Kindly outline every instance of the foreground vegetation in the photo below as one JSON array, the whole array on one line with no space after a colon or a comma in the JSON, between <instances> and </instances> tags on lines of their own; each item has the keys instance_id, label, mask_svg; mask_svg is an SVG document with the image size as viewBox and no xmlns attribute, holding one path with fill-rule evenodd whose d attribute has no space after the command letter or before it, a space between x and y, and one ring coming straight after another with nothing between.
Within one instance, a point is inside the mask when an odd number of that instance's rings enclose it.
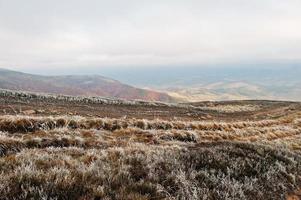
<instances>
[{"instance_id":1,"label":"foreground vegetation","mask_svg":"<svg viewBox=\"0 0 301 200\"><path fill-rule=\"evenodd\" d=\"M205 111L217 113L227 120L210 119L202 120L186 120L174 118L164 119L139 119L125 116L120 118L70 115L48 115L44 113L27 112L27 114L4 114L0 116L0 199L68 199L89 200L95 199L118 200L175 199L187 200L210 199L300 199L301 177L301 111L290 106L283 108L277 108L269 113L259 105L245 104L236 105L232 103L217 105L204 103L189 108L193 108ZM236 114L244 115L252 113L254 120L233 120ZM43 97L50 102L53 97ZM289 114L278 113L281 109Z\"/></svg>"},{"instance_id":2,"label":"foreground vegetation","mask_svg":"<svg viewBox=\"0 0 301 200\"><path fill-rule=\"evenodd\" d=\"M284 199L300 187L301 163L301 136L301 119L299 115L281 118L275 120L224 122L195 122L154 120L95 118L90 118L75 116L38 117L5 115L0 117L0 160L1 182L0 187L1 199L255 199Z\"/></svg>"}]
</instances>

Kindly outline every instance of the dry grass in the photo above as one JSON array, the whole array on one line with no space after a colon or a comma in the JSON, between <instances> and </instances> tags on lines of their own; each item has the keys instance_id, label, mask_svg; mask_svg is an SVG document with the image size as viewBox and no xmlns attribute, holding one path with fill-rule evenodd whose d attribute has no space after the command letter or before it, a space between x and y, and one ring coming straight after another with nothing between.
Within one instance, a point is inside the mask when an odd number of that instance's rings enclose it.
<instances>
[{"instance_id":1,"label":"dry grass","mask_svg":"<svg viewBox=\"0 0 301 200\"><path fill-rule=\"evenodd\" d=\"M134 144L124 147L103 149L65 148L25 149L15 155L11 155L0 159L0 169L3 173L1 179L0 191L3 199L27 199L31 198L38 199L157 199L254 199L275 199L284 198L285 194L295 189L300 182L299 178L301 159L300 155L281 150L276 150L270 147L243 143L236 143L223 142L219 143L212 143L200 144L194 147L180 147L176 145L166 146L157 146L141 144Z\"/></svg>"},{"instance_id":2,"label":"dry grass","mask_svg":"<svg viewBox=\"0 0 301 200\"><path fill-rule=\"evenodd\" d=\"M249 127L266 127L275 125L280 124L280 125L284 124L291 123L291 120L288 121L284 120L273 120L251 121L241 121L228 123L224 122L220 122L208 121L204 122L200 121L194 121L190 122L173 120L173 121L156 120L124 119L98 118L86 118L78 116L72 117L68 116L54 117L37 117L21 116L23 115L16 116L6 115L4 116L0 116L0 130L4 131L13 132L31 132L39 130L50 130L56 128L61 128L65 127L73 129L102 129L110 131L113 131L117 129L123 129L129 127L135 127L146 130L148 129L161 130L169 130L173 129L184 130L230 130L239 129ZM298 118L294 123L299 126Z\"/></svg>"},{"instance_id":3,"label":"dry grass","mask_svg":"<svg viewBox=\"0 0 301 200\"><path fill-rule=\"evenodd\" d=\"M252 121L207 121L153 120L126 118L117 119L74 116L38 117L19 115L4 115L0 117L0 199L67 199L90 200L94 199L117 200L178 199L182 200L207 199L211 200L220 199L285 199L289 196L299 197L297 193L301 185L301 113L272 119ZM236 112L247 112L246 108L233 111L234 107L225 107L228 109L220 111L224 114L232 114Z\"/></svg>"},{"instance_id":4,"label":"dry grass","mask_svg":"<svg viewBox=\"0 0 301 200\"><path fill-rule=\"evenodd\" d=\"M257 105L250 105L246 104L248 105L218 105L202 107L198 107L199 109L209 111L214 111L222 113L230 113L243 112L247 112L256 111L261 109L261 107Z\"/></svg>"}]
</instances>

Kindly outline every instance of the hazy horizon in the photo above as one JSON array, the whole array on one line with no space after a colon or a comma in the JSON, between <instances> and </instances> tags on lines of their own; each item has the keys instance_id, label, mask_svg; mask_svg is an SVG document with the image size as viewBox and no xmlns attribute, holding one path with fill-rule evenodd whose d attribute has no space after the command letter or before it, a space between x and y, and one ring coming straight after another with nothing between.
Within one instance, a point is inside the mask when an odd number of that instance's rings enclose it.
<instances>
[{"instance_id":1,"label":"hazy horizon","mask_svg":"<svg viewBox=\"0 0 301 200\"><path fill-rule=\"evenodd\" d=\"M301 11L300 13L301 1L293 0L284 1L276 0L254 1L240 0L190 0L186 1L174 0L159 1L133 0L129 1L115 0L110 1L98 0L59 0L47 1L29 0L25 1L9 0L0 0L0 68L19 71L31 74L52 76L63 75L100 75L99 80L110 78L134 87L158 91L184 101L218 100L229 99L268 99L301 100ZM2 87L23 88L24 82L28 81L33 84L24 89L36 88L37 81L46 77L35 80L36 76L13 76L9 79L2 73ZM88 81L89 77L76 77L72 82L81 84L75 87L82 87L86 84L85 80L93 86L101 86L105 89L110 88L110 93L115 94L119 87L102 85L98 82ZM57 86L51 77L48 84L54 84L50 91Z\"/></svg>"}]
</instances>

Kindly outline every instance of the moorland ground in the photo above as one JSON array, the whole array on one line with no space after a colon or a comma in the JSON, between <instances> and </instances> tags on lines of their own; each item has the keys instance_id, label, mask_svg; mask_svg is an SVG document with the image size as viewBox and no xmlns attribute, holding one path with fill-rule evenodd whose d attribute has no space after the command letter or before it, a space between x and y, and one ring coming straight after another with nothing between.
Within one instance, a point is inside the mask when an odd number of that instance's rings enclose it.
<instances>
[{"instance_id":1,"label":"moorland ground","mask_svg":"<svg viewBox=\"0 0 301 200\"><path fill-rule=\"evenodd\" d=\"M134 199L138 200L151 199L299 199L301 184L301 103L295 102L265 101L248 101L204 102L189 104L172 104L122 101L118 100L43 95L6 91L0 91L0 98L0 199Z\"/></svg>"}]
</instances>

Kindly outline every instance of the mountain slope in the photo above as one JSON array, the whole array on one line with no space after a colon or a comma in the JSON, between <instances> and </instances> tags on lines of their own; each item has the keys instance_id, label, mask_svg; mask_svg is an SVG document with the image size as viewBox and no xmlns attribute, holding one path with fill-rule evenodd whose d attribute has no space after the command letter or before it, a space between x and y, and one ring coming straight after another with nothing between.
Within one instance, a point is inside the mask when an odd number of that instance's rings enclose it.
<instances>
[{"instance_id":1,"label":"mountain slope","mask_svg":"<svg viewBox=\"0 0 301 200\"><path fill-rule=\"evenodd\" d=\"M168 88L161 91L166 91L170 96L174 96L183 101L188 101L193 102L213 100L215 101L226 100L236 100L259 99L277 99L272 93L261 86L241 81L229 81L231 82L223 81L213 83L200 85L195 85L187 87L182 87Z\"/></svg>"},{"instance_id":2,"label":"mountain slope","mask_svg":"<svg viewBox=\"0 0 301 200\"><path fill-rule=\"evenodd\" d=\"M110 72L103 72L103 73L122 81L138 87L152 89L163 92L182 100L187 101L221 100L264 99L301 101L301 64L297 63L266 64L240 64L228 66L224 65L194 66L176 66L172 68L167 67L155 68L147 68L133 69L127 68L120 71L115 70Z\"/></svg>"},{"instance_id":3,"label":"mountain slope","mask_svg":"<svg viewBox=\"0 0 301 200\"><path fill-rule=\"evenodd\" d=\"M159 101L172 102L175 100L173 98L166 94L154 91L136 88L122 83L118 81L105 77L97 75L69 76L42 76L23 73L4 69L0 69L0 88L4 89L17 90L48 93L59 94L71 95L92 96L99 96L121 98L129 100L139 99L143 100L154 101Z\"/></svg>"},{"instance_id":4,"label":"mountain slope","mask_svg":"<svg viewBox=\"0 0 301 200\"><path fill-rule=\"evenodd\" d=\"M288 81L281 84L277 83L266 85L261 82L260 84L252 82L239 80L235 81L222 80L220 81L207 84L200 84L184 86L170 87L162 88L157 88L157 90L164 92L174 97L183 101L187 101L194 102L210 100L210 101L237 100L259 99L264 100L278 100L301 101L301 92L300 83L292 84Z\"/></svg>"}]
</instances>

